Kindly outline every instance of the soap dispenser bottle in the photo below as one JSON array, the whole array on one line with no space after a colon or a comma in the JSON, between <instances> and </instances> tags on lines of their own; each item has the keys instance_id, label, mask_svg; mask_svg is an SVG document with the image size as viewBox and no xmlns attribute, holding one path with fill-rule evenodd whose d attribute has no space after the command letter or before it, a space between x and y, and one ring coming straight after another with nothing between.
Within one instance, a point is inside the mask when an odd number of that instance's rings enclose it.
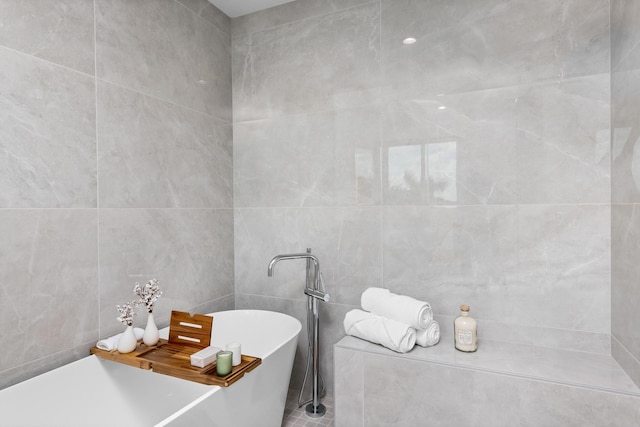
<instances>
[{"instance_id":1,"label":"soap dispenser bottle","mask_svg":"<svg viewBox=\"0 0 640 427\"><path fill-rule=\"evenodd\" d=\"M454 334L455 348L460 351L467 352L475 352L478 346L477 333L477 323L475 319L469 316L470 307L467 305L461 305L460 309L461 313L454 321Z\"/></svg>"}]
</instances>

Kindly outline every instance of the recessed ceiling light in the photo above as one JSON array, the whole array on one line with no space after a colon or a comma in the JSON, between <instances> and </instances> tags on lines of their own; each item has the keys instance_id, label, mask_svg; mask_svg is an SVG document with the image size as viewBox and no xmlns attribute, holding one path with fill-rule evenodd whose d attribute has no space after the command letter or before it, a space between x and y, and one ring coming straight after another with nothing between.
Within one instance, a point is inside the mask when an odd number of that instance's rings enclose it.
<instances>
[{"instance_id":1,"label":"recessed ceiling light","mask_svg":"<svg viewBox=\"0 0 640 427\"><path fill-rule=\"evenodd\" d=\"M446 109L446 106L442 106L442 105L438 107L439 110L443 110Z\"/></svg>"},{"instance_id":2,"label":"recessed ceiling light","mask_svg":"<svg viewBox=\"0 0 640 427\"><path fill-rule=\"evenodd\" d=\"M411 37L408 37L403 40L403 42L404 44L409 45L415 43L417 41L416 39Z\"/></svg>"}]
</instances>

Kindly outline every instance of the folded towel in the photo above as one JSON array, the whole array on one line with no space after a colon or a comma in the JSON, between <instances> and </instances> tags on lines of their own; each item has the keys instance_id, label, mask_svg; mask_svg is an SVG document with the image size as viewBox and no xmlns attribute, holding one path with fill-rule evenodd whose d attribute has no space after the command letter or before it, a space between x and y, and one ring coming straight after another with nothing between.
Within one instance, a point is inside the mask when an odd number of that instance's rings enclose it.
<instances>
[{"instance_id":1,"label":"folded towel","mask_svg":"<svg viewBox=\"0 0 640 427\"><path fill-rule=\"evenodd\" d=\"M348 312L345 316L343 324L346 333L350 335L382 345L394 351L402 353L406 353L414 347L416 340L416 331L409 326L393 320L384 318L375 314L366 312L358 309L355 309Z\"/></svg>"},{"instance_id":2,"label":"folded towel","mask_svg":"<svg viewBox=\"0 0 640 427\"><path fill-rule=\"evenodd\" d=\"M97 342L96 347L103 350L110 351L114 350L117 348L119 337L123 334L121 333L114 336L101 340ZM143 338L144 330L140 328L134 328L134 333L138 341Z\"/></svg>"},{"instance_id":3,"label":"folded towel","mask_svg":"<svg viewBox=\"0 0 640 427\"><path fill-rule=\"evenodd\" d=\"M417 344L423 347L428 347L436 345L439 341L440 337L440 330L439 323L433 319L426 328L416 330L416 344Z\"/></svg>"},{"instance_id":4,"label":"folded towel","mask_svg":"<svg viewBox=\"0 0 640 427\"><path fill-rule=\"evenodd\" d=\"M394 294L387 289L371 287L365 290L361 296L361 305L363 309L387 318L409 325L416 329L425 329L433 318L433 313L430 304L413 298L408 296Z\"/></svg>"}]
</instances>

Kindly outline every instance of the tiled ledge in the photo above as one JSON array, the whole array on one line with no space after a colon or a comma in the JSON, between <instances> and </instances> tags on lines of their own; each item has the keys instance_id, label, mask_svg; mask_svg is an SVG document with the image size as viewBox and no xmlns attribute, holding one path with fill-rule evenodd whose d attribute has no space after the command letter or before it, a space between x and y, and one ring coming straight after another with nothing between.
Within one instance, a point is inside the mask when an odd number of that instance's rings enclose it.
<instances>
[{"instance_id":1,"label":"tiled ledge","mask_svg":"<svg viewBox=\"0 0 640 427\"><path fill-rule=\"evenodd\" d=\"M397 353L378 345L350 336L345 337L337 343L335 347L392 357L462 368L548 382L640 397L640 390L618 364L610 355L597 354L487 340L481 340L476 353L465 353L455 350L452 337L448 335L443 337L438 345L428 348L416 347L408 353L403 354Z\"/></svg>"},{"instance_id":2,"label":"tiled ledge","mask_svg":"<svg viewBox=\"0 0 640 427\"><path fill-rule=\"evenodd\" d=\"M621 344L619 340L612 336L611 354L629 376L636 384L640 384L640 362Z\"/></svg>"}]
</instances>

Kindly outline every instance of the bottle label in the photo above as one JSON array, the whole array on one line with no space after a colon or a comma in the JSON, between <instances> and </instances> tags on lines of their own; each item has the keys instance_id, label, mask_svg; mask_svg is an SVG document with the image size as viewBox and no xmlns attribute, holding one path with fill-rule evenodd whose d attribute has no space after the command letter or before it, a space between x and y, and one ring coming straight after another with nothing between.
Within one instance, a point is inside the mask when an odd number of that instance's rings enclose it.
<instances>
[{"instance_id":1,"label":"bottle label","mask_svg":"<svg viewBox=\"0 0 640 427\"><path fill-rule=\"evenodd\" d=\"M470 330L459 330L458 333L458 342L463 345L471 345L473 341L472 340L472 331Z\"/></svg>"}]
</instances>

